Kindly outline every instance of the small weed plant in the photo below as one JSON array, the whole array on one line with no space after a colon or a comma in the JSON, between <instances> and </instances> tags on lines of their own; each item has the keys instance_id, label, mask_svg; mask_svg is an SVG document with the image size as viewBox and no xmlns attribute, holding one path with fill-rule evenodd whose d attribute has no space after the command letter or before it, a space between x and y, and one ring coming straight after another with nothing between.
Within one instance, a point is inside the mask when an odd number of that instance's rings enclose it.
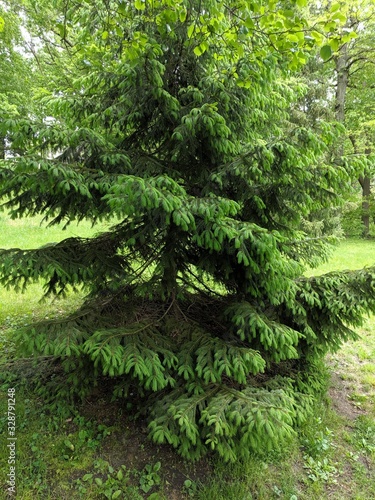
<instances>
[{"instance_id":1,"label":"small weed plant","mask_svg":"<svg viewBox=\"0 0 375 500\"><path fill-rule=\"evenodd\" d=\"M159 471L161 467L161 462L157 462L153 465L147 464L141 473L140 479L139 481L141 490L147 494L154 486L161 484L161 478L159 474Z\"/></svg>"},{"instance_id":2,"label":"small weed plant","mask_svg":"<svg viewBox=\"0 0 375 500\"><path fill-rule=\"evenodd\" d=\"M193 497L197 494L198 488L198 486L196 482L191 480L192 479L187 479L184 481L184 485L183 490L188 496Z\"/></svg>"},{"instance_id":3,"label":"small weed plant","mask_svg":"<svg viewBox=\"0 0 375 500\"><path fill-rule=\"evenodd\" d=\"M128 498L126 499L142 500L142 496L139 495L136 488L129 486L130 473L124 465L123 465L116 470L107 462L103 460L97 460L94 465L95 471L92 473L87 473L82 478L75 480L76 490L78 491L82 498L88 498L88 495L94 495L99 498L113 499L122 498L120 499Z\"/></svg>"},{"instance_id":4,"label":"small weed plant","mask_svg":"<svg viewBox=\"0 0 375 500\"><path fill-rule=\"evenodd\" d=\"M304 455L304 467L307 471L309 479L314 482L323 482L336 483L337 481L336 477L339 472L334 464L333 466L326 457L319 460L307 455Z\"/></svg>"},{"instance_id":5,"label":"small weed plant","mask_svg":"<svg viewBox=\"0 0 375 500\"><path fill-rule=\"evenodd\" d=\"M148 464L140 474L139 487L130 484L132 474L130 470L124 465L116 469L106 461L101 459L94 462L94 467L95 471L84 475L75 481L75 488L84 499L95 495L95 498L139 500L143 500L143 496L139 490L147 494L155 485L160 485L161 479L158 473L161 466L160 461L153 465ZM148 499L159 500L163 498L157 491L147 497Z\"/></svg>"},{"instance_id":6,"label":"small weed plant","mask_svg":"<svg viewBox=\"0 0 375 500\"><path fill-rule=\"evenodd\" d=\"M324 482L335 483L338 472L336 465L330 462L329 455L332 450L335 446L332 441L333 439L333 432L328 427L324 427L320 416L313 420L313 425L306 429L302 441L304 452L303 457L304 463L303 467L307 472L307 477L313 482Z\"/></svg>"},{"instance_id":7,"label":"small weed plant","mask_svg":"<svg viewBox=\"0 0 375 500\"><path fill-rule=\"evenodd\" d=\"M97 425L96 423L88 420L81 416L77 416L72 420L72 424L78 426L79 431L73 434L69 434L63 441L62 448L62 452L64 460L78 460L81 452L83 448L95 450L100 446L102 439L109 435L110 431L108 427L102 424Z\"/></svg>"},{"instance_id":8,"label":"small weed plant","mask_svg":"<svg viewBox=\"0 0 375 500\"><path fill-rule=\"evenodd\" d=\"M361 450L370 456L375 457L375 422L371 418L363 416L357 419L356 426L356 430L355 434L356 436L356 440Z\"/></svg>"},{"instance_id":9,"label":"small weed plant","mask_svg":"<svg viewBox=\"0 0 375 500\"><path fill-rule=\"evenodd\" d=\"M332 443L333 433L328 427L322 428L322 420L319 416L313 423L313 425L309 431L305 431L305 434L302 440L302 444L305 450L305 454L316 458L325 454L332 448L334 447L334 444Z\"/></svg>"}]
</instances>

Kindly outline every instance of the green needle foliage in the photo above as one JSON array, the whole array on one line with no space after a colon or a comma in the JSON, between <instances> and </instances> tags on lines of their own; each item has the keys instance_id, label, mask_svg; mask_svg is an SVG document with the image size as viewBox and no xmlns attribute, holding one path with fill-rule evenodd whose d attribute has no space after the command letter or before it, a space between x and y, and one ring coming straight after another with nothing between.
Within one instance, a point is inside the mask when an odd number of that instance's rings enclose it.
<instances>
[{"instance_id":1,"label":"green needle foliage","mask_svg":"<svg viewBox=\"0 0 375 500\"><path fill-rule=\"evenodd\" d=\"M280 448L311 411L314 393L323 386L317 368L323 355L354 335L349 326L359 324L364 313L375 310L375 270L329 274L318 278L302 278L303 264L326 256L326 246L320 239L309 239L299 230L301 218L335 202L340 187L350 182L353 171L334 162L330 147L341 131L334 123L317 123L314 130L294 122L290 111L306 90L290 73L304 62L314 43L299 9L307 2L293 2L293 10L281 3L164 0L125 2L99 1L64 2L39 50L40 64L52 65L55 76L69 63L66 79L47 80L42 103L48 119L10 117L1 123L11 149L25 152L2 161L0 194L13 217L41 214L52 224L87 219L95 222L115 216L118 222L110 230L90 239L72 238L33 250L9 249L0 251L0 283L20 290L43 278L46 295L63 295L71 289L83 287L87 295L82 308L63 319L45 321L20 330L17 336L22 356L36 356L47 370L39 382L42 389L56 399L56 368L51 378L46 366L57 358L64 372L58 396L84 395L105 376L114 380L114 397L128 398L148 417L150 437L158 443L169 443L187 458L196 459L213 449L227 461L248 456L251 451ZM61 49L50 56L51 40Z\"/></svg>"}]
</instances>

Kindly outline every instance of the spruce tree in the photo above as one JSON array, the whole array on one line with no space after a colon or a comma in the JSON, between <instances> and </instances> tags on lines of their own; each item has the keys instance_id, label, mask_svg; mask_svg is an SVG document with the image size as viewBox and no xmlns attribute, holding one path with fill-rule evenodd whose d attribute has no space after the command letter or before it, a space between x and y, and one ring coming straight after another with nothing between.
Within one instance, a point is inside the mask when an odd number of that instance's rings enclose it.
<instances>
[{"instance_id":1,"label":"spruce tree","mask_svg":"<svg viewBox=\"0 0 375 500\"><path fill-rule=\"evenodd\" d=\"M147 415L150 437L157 443L171 443L185 458L196 459L212 449L227 460L245 457L254 450L280 447L311 410L315 391L321 388L317 363L328 352L355 335L349 326L358 325L365 312L375 309L373 269L303 278L304 265L327 254L322 240L309 238L299 229L302 216L333 203L342 184L350 181L350 169L338 166L330 156L330 147L338 134L336 125L322 122L314 131L293 121L290 109L306 89L292 75L292 70L304 62L310 41L300 34L306 25L296 5L292 11L274 3L242 2L154 1L69 3L56 34L66 44L70 72L43 102L48 120L28 118L4 120L9 143L27 153L2 161L0 194L13 217L42 214L50 224L114 219L111 229L92 238L68 238L59 243L32 250L13 249L0 251L0 284L22 290L42 278L46 295L64 296L70 289L83 288L87 296L81 308L63 319L43 321L18 331L19 352L45 361L58 360L64 372L56 396L84 395L105 377L113 380L114 396L136 402L137 410ZM46 374L40 386L52 392L56 379Z\"/></svg>"}]
</instances>

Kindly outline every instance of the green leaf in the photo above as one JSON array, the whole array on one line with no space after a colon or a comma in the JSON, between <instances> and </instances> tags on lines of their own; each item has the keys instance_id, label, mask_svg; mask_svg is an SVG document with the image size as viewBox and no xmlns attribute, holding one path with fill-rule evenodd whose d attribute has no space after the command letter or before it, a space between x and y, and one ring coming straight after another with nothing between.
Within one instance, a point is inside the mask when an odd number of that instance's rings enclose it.
<instances>
[{"instance_id":1,"label":"green leaf","mask_svg":"<svg viewBox=\"0 0 375 500\"><path fill-rule=\"evenodd\" d=\"M57 23L56 26L57 29L61 38L64 38L65 36L65 25L61 23ZM1 26L1 20L0 22L0 28Z\"/></svg>"},{"instance_id":2,"label":"green leaf","mask_svg":"<svg viewBox=\"0 0 375 500\"><path fill-rule=\"evenodd\" d=\"M334 38L332 38L329 42L330 47L331 47L333 52L334 52L338 51L340 44L339 40Z\"/></svg>"},{"instance_id":3,"label":"green leaf","mask_svg":"<svg viewBox=\"0 0 375 500\"><path fill-rule=\"evenodd\" d=\"M187 30L187 34L189 39L191 38L195 30L195 23L194 23L190 25Z\"/></svg>"},{"instance_id":4,"label":"green leaf","mask_svg":"<svg viewBox=\"0 0 375 500\"><path fill-rule=\"evenodd\" d=\"M65 439L64 442L65 446L72 451L74 451L75 447L73 443L68 439Z\"/></svg>"},{"instance_id":5,"label":"green leaf","mask_svg":"<svg viewBox=\"0 0 375 500\"><path fill-rule=\"evenodd\" d=\"M332 49L330 45L324 45L320 50L320 54L323 60L326 61L332 56Z\"/></svg>"},{"instance_id":6,"label":"green leaf","mask_svg":"<svg viewBox=\"0 0 375 500\"><path fill-rule=\"evenodd\" d=\"M255 26L254 20L249 16L247 17L246 18L244 22L244 26L245 24L246 28L250 29L250 30L254 28Z\"/></svg>"},{"instance_id":7,"label":"green leaf","mask_svg":"<svg viewBox=\"0 0 375 500\"><path fill-rule=\"evenodd\" d=\"M335 12L339 10L341 10L342 6L339 2L337 3L332 4L330 10L332 11L330 12Z\"/></svg>"},{"instance_id":8,"label":"green leaf","mask_svg":"<svg viewBox=\"0 0 375 500\"><path fill-rule=\"evenodd\" d=\"M183 23L184 23L187 17L187 11L184 7L184 9L180 10L179 17L180 22Z\"/></svg>"},{"instance_id":9,"label":"green leaf","mask_svg":"<svg viewBox=\"0 0 375 500\"><path fill-rule=\"evenodd\" d=\"M205 41L203 41L203 42L194 48L194 52L198 57L205 53L209 47L208 43Z\"/></svg>"},{"instance_id":10,"label":"green leaf","mask_svg":"<svg viewBox=\"0 0 375 500\"><path fill-rule=\"evenodd\" d=\"M155 463L153 467L153 471L157 472L158 471L160 470L161 466L161 462L159 461Z\"/></svg>"},{"instance_id":11,"label":"green leaf","mask_svg":"<svg viewBox=\"0 0 375 500\"><path fill-rule=\"evenodd\" d=\"M312 30L311 33L311 35L314 39L318 45L323 42L324 37L320 32Z\"/></svg>"},{"instance_id":12,"label":"green leaf","mask_svg":"<svg viewBox=\"0 0 375 500\"><path fill-rule=\"evenodd\" d=\"M345 15L340 12L336 12L332 15L332 19L335 20L339 21L341 24L345 24L347 19Z\"/></svg>"},{"instance_id":13,"label":"green leaf","mask_svg":"<svg viewBox=\"0 0 375 500\"><path fill-rule=\"evenodd\" d=\"M134 3L135 8L138 10L145 10L145 4L144 0L135 0Z\"/></svg>"}]
</instances>

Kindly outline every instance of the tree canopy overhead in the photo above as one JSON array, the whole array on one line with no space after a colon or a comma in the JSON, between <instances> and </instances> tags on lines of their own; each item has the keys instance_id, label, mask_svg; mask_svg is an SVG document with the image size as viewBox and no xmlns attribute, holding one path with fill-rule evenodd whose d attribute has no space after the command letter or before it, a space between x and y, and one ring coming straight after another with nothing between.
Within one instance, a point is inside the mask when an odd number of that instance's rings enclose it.
<instances>
[{"instance_id":1,"label":"tree canopy overhead","mask_svg":"<svg viewBox=\"0 0 375 500\"><path fill-rule=\"evenodd\" d=\"M307 90L292 73L305 62L319 32L322 42L331 48L329 36L342 20L334 5L326 18L309 25L302 9L306 2L176 1L97 2L58 2L46 19L38 56L40 67L51 67L40 102L46 116L9 117L1 124L12 149L25 152L2 161L0 194L14 218L42 213L51 224L86 219L96 221L116 217L111 229L90 239L72 238L35 250L9 249L0 252L0 283L20 290L43 277L46 294L62 295L71 288L83 287L87 294L83 307L63 320L45 321L19 331L20 347L26 355L44 356L43 360L60 359L67 374L59 394L83 394L104 375L114 379L114 395L131 399L148 416L150 436L158 443L169 442L185 457L196 458L213 449L229 461L249 454L253 449L278 447L306 417L320 383L314 368L321 356L355 334L348 327L359 323L364 312L375 309L373 270L339 273L309 279L302 277L304 264L326 256L325 242L308 238L300 229L300 217L334 202L341 185L350 182L352 172L335 161L332 146L343 127L317 120L313 129L296 121L291 110ZM31 1L26 3L30 16L37 17ZM43 387L52 388L53 380L45 378Z\"/></svg>"}]
</instances>

